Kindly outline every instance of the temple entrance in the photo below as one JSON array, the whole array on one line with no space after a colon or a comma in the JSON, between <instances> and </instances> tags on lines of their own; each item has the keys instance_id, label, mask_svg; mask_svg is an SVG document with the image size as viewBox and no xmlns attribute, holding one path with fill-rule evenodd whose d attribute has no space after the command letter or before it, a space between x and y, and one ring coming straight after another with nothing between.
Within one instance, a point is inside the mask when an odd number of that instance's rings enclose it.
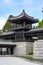
<instances>
[{"instance_id":1,"label":"temple entrance","mask_svg":"<svg viewBox=\"0 0 43 65\"><path fill-rule=\"evenodd\" d=\"M15 46L9 45L11 46L1 46L0 49L0 55L10 55L14 54L14 50Z\"/></svg>"}]
</instances>

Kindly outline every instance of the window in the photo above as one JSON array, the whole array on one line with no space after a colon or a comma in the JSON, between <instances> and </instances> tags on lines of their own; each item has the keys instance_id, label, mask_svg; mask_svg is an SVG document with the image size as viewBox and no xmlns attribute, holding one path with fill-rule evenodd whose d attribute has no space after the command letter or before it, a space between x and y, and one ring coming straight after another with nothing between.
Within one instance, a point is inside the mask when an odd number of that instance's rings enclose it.
<instances>
[{"instance_id":1,"label":"window","mask_svg":"<svg viewBox=\"0 0 43 65\"><path fill-rule=\"evenodd\" d=\"M2 54L6 54L7 53L7 49L6 48L2 48Z\"/></svg>"},{"instance_id":2,"label":"window","mask_svg":"<svg viewBox=\"0 0 43 65\"><path fill-rule=\"evenodd\" d=\"M2 48L2 51L6 51L6 48Z\"/></svg>"},{"instance_id":3,"label":"window","mask_svg":"<svg viewBox=\"0 0 43 65\"><path fill-rule=\"evenodd\" d=\"M30 24L26 24L26 27L31 28L33 26Z\"/></svg>"},{"instance_id":4,"label":"window","mask_svg":"<svg viewBox=\"0 0 43 65\"><path fill-rule=\"evenodd\" d=\"M16 35L16 40L23 40L23 32L19 33L21 32L17 32Z\"/></svg>"},{"instance_id":5,"label":"window","mask_svg":"<svg viewBox=\"0 0 43 65\"><path fill-rule=\"evenodd\" d=\"M23 27L22 26L22 24L17 24L17 28Z\"/></svg>"}]
</instances>

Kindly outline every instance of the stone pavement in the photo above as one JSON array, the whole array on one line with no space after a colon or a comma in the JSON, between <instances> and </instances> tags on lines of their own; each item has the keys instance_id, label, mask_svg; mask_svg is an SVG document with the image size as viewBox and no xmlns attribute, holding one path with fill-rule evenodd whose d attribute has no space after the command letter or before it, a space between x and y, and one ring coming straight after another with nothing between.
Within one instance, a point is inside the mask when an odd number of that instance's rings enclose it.
<instances>
[{"instance_id":1,"label":"stone pavement","mask_svg":"<svg viewBox=\"0 0 43 65\"><path fill-rule=\"evenodd\" d=\"M43 65L39 63L36 63L24 60L23 58L13 57L0 57L0 65Z\"/></svg>"}]
</instances>

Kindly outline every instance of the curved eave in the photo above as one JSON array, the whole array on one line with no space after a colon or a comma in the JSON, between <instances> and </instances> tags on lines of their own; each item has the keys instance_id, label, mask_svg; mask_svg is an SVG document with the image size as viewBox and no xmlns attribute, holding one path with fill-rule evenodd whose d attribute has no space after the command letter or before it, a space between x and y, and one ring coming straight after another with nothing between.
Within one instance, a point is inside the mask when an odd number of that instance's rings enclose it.
<instances>
[{"instance_id":1,"label":"curved eave","mask_svg":"<svg viewBox=\"0 0 43 65\"><path fill-rule=\"evenodd\" d=\"M27 35L27 33L30 34L34 34L39 33L43 33L43 28L38 28L40 29L33 29L26 32Z\"/></svg>"},{"instance_id":2,"label":"curved eave","mask_svg":"<svg viewBox=\"0 0 43 65\"><path fill-rule=\"evenodd\" d=\"M39 20L38 19L34 19L25 17L19 17L21 18L13 19L9 19L9 21L13 23L23 20L27 20L26 23L28 20L28 23L37 23ZM29 21L30 21L31 22L29 22Z\"/></svg>"},{"instance_id":3,"label":"curved eave","mask_svg":"<svg viewBox=\"0 0 43 65\"><path fill-rule=\"evenodd\" d=\"M14 32L10 32L6 33L0 34L0 38L1 37L12 35L16 33Z\"/></svg>"},{"instance_id":4,"label":"curved eave","mask_svg":"<svg viewBox=\"0 0 43 65\"><path fill-rule=\"evenodd\" d=\"M25 20L23 19L30 21L32 22L30 23L37 23L39 20L32 17L26 14L24 10L19 16L17 16L7 19L11 22L14 23L20 20Z\"/></svg>"},{"instance_id":5,"label":"curved eave","mask_svg":"<svg viewBox=\"0 0 43 65\"><path fill-rule=\"evenodd\" d=\"M0 40L0 47L5 47L10 46L8 47L12 46L16 46L17 45L12 42L5 40Z\"/></svg>"}]
</instances>

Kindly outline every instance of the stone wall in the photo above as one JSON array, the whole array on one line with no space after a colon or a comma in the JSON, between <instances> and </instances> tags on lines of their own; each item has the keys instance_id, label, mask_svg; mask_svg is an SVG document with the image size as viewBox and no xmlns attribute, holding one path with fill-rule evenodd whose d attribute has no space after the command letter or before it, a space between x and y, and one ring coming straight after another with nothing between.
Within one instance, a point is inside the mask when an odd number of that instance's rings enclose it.
<instances>
[{"instance_id":1,"label":"stone wall","mask_svg":"<svg viewBox=\"0 0 43 65\"><path fill-rule=\"evenodd\" d=\"M33 58L36 59L43 59L43 40L38 40L34 42L33 47Z\"/></svg>"},{"instance_id":2,"label":"stone wall","mask_svg":"<svg viewBox=\"0 0 43 65\"><path fill-rule=\"evenodd\" d=\"M33 50L33 42L13 42L17 45L16 46L14 49L14 55L20 56L24 55L23 56L27 54L28 54L29 51Z\"/></svg>"},{"instance_id":3,"label":"stone wall","mask_svg":"<svg viewBox=\"0 0 43 65\"><path fill-rule=\"evenodd\" d=\"M15 42L17 46L14 48L14 55L21 56L22 55L26 55L26 42Z\"/></svg>"},{"instance_id":4,"label":"stone wall","mask_svg":"<svg viewBox=\"0 0 43 65\"><path fill-rule=\"evenodd\" d=\"M33 42L28 42L26 46L26 54L29 55L27 54L31 51L33 51Z\"/></svg>"}]
</instances>

